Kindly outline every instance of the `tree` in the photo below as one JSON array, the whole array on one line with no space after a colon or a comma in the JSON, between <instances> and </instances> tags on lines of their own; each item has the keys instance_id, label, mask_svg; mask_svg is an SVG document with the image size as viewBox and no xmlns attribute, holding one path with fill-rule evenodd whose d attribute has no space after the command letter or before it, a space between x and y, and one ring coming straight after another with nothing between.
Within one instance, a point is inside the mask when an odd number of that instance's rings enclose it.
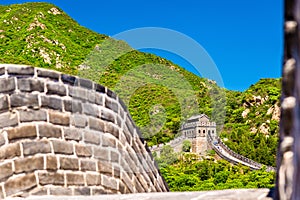
<instances>
[{"instance_id":1,"label":"tree","mask_svg":"<svg viewBox=\"0 0 300 200\"><path fill-rule=\"evenodd\" d=\"M184 140L183 142L182 151L185 152L190 152L191 146L191 142L188 140Z\"/></svg>"}]
</instances>

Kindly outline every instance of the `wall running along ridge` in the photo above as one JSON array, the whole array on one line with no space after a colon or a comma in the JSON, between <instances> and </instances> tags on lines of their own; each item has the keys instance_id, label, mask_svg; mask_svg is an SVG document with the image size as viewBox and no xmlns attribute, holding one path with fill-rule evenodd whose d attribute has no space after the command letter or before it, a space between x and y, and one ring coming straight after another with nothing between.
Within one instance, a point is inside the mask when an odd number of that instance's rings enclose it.
<instances>
[{"instance_id":1,"label":"wall running along ridge","mask_svg":"<svg viewBox=\"0 0 300 200\"><path fill-rule=\"evenodd\" d=\"M118 194L144 192L161 192L168 191L168 187L160 174L150 151L121 99L114 93L107 88L88 80L53 71L26 66L2 64L0 68L0 199L13 196L48 195L93 195L117 193Z\"/></svg>"}]
</instances>

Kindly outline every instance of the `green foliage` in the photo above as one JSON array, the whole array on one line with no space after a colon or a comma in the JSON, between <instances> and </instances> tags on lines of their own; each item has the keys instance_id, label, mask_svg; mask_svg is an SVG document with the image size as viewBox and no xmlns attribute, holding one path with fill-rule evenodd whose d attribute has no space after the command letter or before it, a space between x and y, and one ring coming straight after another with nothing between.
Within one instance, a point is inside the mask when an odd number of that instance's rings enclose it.
<instances>
[{"instance_id":1,"label":"green foliage","mask_svg":"<svg viewBox=\"0 0 300 200\"><path fill-rule=\"evenodd\" d=\"M191 142L188 140L184 140L182 144L182 151L185 152L190 152L191 146Z\"/></svg>"},{"instance_id":2,"label":"green foliage","mask_svg":"<svg viewBox=\"0 0 300 200\"><path fill-rule=\"evenodd\" d=\"M185 156L177 162L171 165L167 165L161 168L161 171L171 191L189 191L212 190L226 189L243 188L270 188L274 187L275 176L275 172L266 172L264 168L260 170L250 170L248 167L232 165L226 161L222 160L220 161L206 160L200 161L187 158Z\"/></svg>"},{"instance_id":3,"label":"green foliage","mask_svg":"<svg viewBox=\"0 0 300 200\"><path fill-rule=\"evenodd\" d=\"M174 152L173 148L169 145L164 145L160 153L160 157L158 157L156 153L154 156L154 157L160 168L165 167L176 162L178 159L178 154Z\"/></svg>"}]
</instances>

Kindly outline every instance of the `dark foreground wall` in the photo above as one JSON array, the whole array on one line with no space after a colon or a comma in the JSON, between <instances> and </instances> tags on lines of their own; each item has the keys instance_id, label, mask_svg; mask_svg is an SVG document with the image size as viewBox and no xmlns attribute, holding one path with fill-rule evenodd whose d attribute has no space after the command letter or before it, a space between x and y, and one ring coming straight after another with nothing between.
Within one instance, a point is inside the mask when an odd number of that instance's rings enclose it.
<instances>
[{"instance_id":1,"label":"dark foreground wall","mask_svg":"<svg viewBox=\"0 0 300 200\"><path fill-rule=\"evenodd\" d=\"M168 191L167 186L162 178L146 145L123 103L113 92L106 88L90 81L52 71L25 66L0 64L0 199L12 196L45 195L93 195L117 193L156 192Z\"/></svg>"}]
</instances>

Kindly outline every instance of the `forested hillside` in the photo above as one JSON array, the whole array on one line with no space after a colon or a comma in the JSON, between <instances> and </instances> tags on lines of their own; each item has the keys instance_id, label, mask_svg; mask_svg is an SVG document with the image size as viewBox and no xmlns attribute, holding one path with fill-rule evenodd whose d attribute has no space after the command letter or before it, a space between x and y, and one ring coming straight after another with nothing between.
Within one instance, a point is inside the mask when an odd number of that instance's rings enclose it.
<instances>
[{"instance_id":1,"label":"forested hillside","mask_svg":"<svg viewBox=\"0 0 300 200\"><path fill-rule=\"evenodd\" d=\"M125 42L112 39L105 35L96 33L81 26L60 9L53 5L44 3L28 3L18 5L0 6L0 63L26 64L38 67L48 68L75 75L86 77L106 86L118 93L121 98L125 101L133 118L142 131L149 145L164 143L175 137L178 132L180 125L186 117L196 113L204 113L211 117L218 122L221 136L226 144L235 151L256 161L269 165L275 165L275 159L277 143L279 107L280 80L274 79L262 79L244 92L230 91L219 87L212 81L197 76L166 59L150 54L134 50ZM189 105L185 109L184 105Z\"/></svg>"}]
</instances>

